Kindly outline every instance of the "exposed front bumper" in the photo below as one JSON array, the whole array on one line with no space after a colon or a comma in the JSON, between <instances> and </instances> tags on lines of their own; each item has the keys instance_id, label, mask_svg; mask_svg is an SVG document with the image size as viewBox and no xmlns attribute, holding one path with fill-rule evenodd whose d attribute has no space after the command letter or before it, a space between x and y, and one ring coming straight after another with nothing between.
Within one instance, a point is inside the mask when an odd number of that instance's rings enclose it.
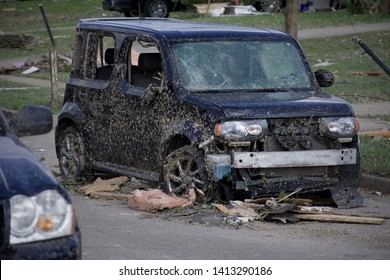
<instances>
[{"instance_id":1,"label":"exposed front bumper","mask_svg":"<svg viewBox=\"0 0 390 280\"><path fill-rule=\"evenodd\" d=\"M232 164L234 168L272 168L303 167L326 166L349 165L357 163L357 149L345 149L337 150L333 149L331 150L290 151L286 152L237 152L233 153Z\"/></svg>"},{"instance_id":2,"label":"exposed front bumper","mask_svg":"<svg viewBox=\"0 0 390 280\"><path fill-rule=\"evenodd\" d=\"M336 166L353 165L358 163L358 152L356 148L321 150L294 151L286 151L282 152L278 151L272 152L233 152L231 156L227 154L215 154L207 155L205 160L207 168L216 180L220 180L231 173L232 168L236 169L259 168L288 168Z\"/></svg>"}]
</instances>

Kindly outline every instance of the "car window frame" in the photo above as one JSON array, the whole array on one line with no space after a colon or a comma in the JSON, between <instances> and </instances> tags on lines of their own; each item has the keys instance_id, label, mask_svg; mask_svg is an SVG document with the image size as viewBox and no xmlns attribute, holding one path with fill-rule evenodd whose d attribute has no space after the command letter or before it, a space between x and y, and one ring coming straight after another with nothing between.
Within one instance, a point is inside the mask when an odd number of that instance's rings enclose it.
<instances>
[{"instance_id":1,"label":"car window frame","mask_svg":"<svg viewBox=\"0 0 390 280\"><path fill-rule=\"evenodd\" d=\"M121 45L119 49L120 62L125 64L121 67L119 75L120 79L120 87L123 92L129 94L134 95L140 97L144 96L147 92L147 87L136 86L132 84L131 75L131 69L129 69L134 64L130 64L129 68L129 63L132 63L131 56L131 52L133 43L138 41L149 42L155 45L156 48L161 57L161 81L158 87L160 87L165 84L166 74L166 68L164 65L164 56L160 46L160 42L156 38L148 36L140 36L136 34L130 34L123 40Z\"/></svg>"}]
</instances>

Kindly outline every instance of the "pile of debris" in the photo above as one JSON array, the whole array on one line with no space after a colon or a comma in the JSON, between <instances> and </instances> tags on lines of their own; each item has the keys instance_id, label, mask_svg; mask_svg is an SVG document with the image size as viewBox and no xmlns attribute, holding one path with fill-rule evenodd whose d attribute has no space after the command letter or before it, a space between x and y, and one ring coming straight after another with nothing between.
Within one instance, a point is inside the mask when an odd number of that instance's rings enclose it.
<instances>
[{"instance_id":1,"label":"pile of debris","mask_svg":"<svg viewBox=\"0 0 390 280\"><path fill-rule=\"evenodd\" d=\"M37 46L39 44L43 43L43 39L39 36L22 34L0 34L0 48L19 49L25 49L30 50Z\"/></svg>"},{"instance_id":2,"label":"pile of debris","mask_svg":"<svg viewBox=\"0 0 390 280\"><path fill-rule=\"evenodd\" d=\"M9 63L5 62L5 64L0 69L0 74L9 74L13 71L22 71L21 73L25 74L29 74L40 71L49 71L50 63L49 58L46 54L41 56L32 56L25 60L21 60L13 63L12 58ZM60 54L58 54L58 66L63 68L68 67L71 63L71 58Z\"/></svg>"},{"instance_id":3,"label":"pile of debris","mask_svg":"<svg viewBox=\"0 0 390 280\"><path fill-rule=\"evenodd\" d=\"M255 221L277 221L282 223L304 221L335 222L347 223L370 224L378 225L383 223L388 217L381 217L350 215L341 214L332 212L332 207L318 206L313 206L315 202L311 199L295 198L294 195L302 190L298 188L296 191L287 195L283 194L276 198L272 197L268 198L237 200L226 203L217 202L208 206L212 211L220 214L220 224L239 225ZM191 189L188 195L179 197L172 195L168 195L159 189L150 187L149 183L133 178L129 178L123 176L106 180L98 179L92 183L78 189L85 194L94 198L122 200L127 202L129 207L136 210L155 213L167 210L175 209L175 216L195 215L201 212L194 209L204 207L204 194L199 190L195 189Z\"/></svg>"}]
</instances>

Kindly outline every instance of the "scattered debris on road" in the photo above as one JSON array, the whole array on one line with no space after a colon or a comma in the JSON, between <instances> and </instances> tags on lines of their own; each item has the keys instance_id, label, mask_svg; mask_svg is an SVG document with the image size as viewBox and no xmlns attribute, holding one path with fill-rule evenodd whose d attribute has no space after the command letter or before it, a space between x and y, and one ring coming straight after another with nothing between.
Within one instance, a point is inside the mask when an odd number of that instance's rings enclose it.
<instances>
[{"instance_id":1,"label":"scattered debris on road","mask_svg":"<svg viewBox=\"0 0 390 280\"><path fill-rule=\"evenodd\" d=\"M151 187L147 182L133 178L123 176L105 180L99 178L91 184L85 185L77 190L93 198L108 199L112 199L126 201L131 209L142 211L155 213L159 212L172 217L191 217L195 220L212 219L214 224L224 224L237 226L255 221L272 221L286 223L295 223L301 221L308 221L365 224L380 225L389 217L360 216L356 215L342 214L333 212L333 208L328 206L318 206L322 201L318 201L311 199L292 197L300 192L301 188L287 195L283 193L276 197L259 198L255 199L232 200L228 203L220 202L215 202L210 205L203 202L204 197L200 191L195 189L191 189L188 194L180 197L173 195L169 195L159 189Z\"/></svg>"}]
</instances>

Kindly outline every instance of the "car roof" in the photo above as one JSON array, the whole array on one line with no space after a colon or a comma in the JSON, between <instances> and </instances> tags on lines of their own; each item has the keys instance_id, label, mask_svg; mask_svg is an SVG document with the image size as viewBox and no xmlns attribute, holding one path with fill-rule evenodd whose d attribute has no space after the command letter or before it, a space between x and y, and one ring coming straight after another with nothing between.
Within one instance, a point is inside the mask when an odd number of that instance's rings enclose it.
<instances>
[{"instance_id":1,"label":"car roof","mask_svg":"<svg viewBox=\"0 0 390 280\"><path fill-rule=\"evenodd\" d=\"M214 23L195 22L172 19L158 18L122 18L119 17L115 18L98 18L80 19L78 26L79 29L88 29L103 30L126 33L126 31L134 31L150 35L161 36L172 39L204 37L249 37L254 36L291 39L292 37L286 33L277 30L266 28L252 27L226 24Z\"/></svg>"}]
</instances>

